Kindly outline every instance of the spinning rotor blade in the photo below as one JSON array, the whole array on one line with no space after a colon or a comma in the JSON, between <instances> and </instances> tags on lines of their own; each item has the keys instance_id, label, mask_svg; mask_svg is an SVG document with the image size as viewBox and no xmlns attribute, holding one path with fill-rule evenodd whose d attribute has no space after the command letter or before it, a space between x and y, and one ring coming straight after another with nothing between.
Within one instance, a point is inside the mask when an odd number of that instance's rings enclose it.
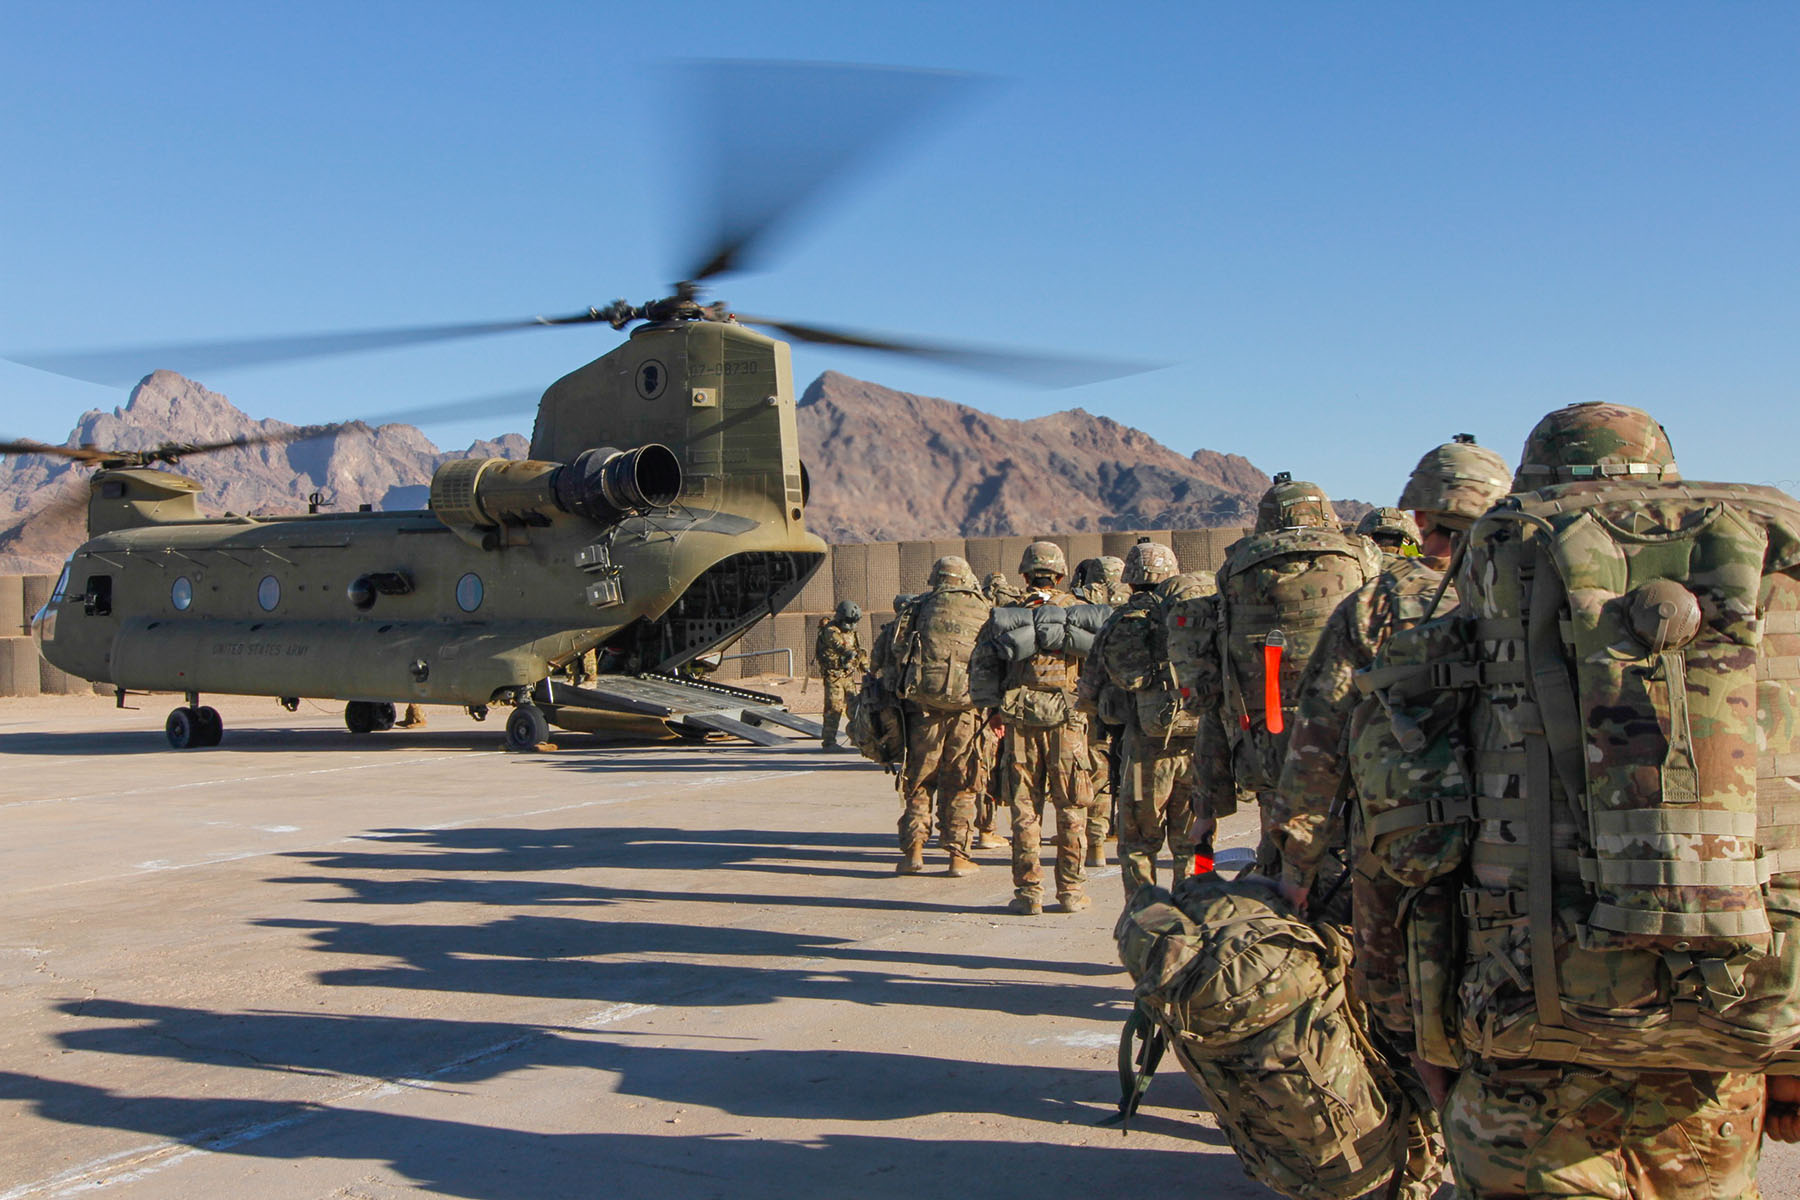
<instances>
[{"instance_id":1,"label":"spinning rotor blade","mask_svg":"<svg viewBox=\"0 0 1800 1200\"><path fill-rule=\"evenodd\" d=\"M8 354L10 361L74 379L106 385L134 384L155 368L172 369L191 376L217 370L465 339L547 326L578 324L607 320L592 308L585 312L559 317L537 317L507 321L460 323L375 330L162 344L116 349Z\"/></svg>"},{"instance_id":2,"label":"spinning rotor blade","mask_svg":"<svg viewBox=\"0 0 1800 1200\"><path fill-rule=\"evenodd\" d=\"M208 443L167 443L153 448L134 450L57 446L26 440L0 441L0 455L36 454L65 459L84 464L176 462L183 459L235 448L289 444L330 436L357 425L369 427L398 423L419 424L526 411L538 401L537 391L511 391L497 394L394 411L369 418L320 425L298 426Z\"/></svg>"},{"instance_id":3,"label":"spinning rotor blade","mask_svg":"<svg viewBox=\"0 0 1800 1200\"><path fill-rule=\"evenodd\" d=\"M1043 353L1025 350L903 340L886 335L830 329L734 313L740 323L769 328L797 341L903 355L946 364L974 372L1000 376L1043 387L1060 388L1079 386L1162 369L1166 364L1135 362Z\"/></svg>"},{"instance_id":4,"label":"spinning rotor blade","mask_svg":"<svg viewBox=\"0 0 1800 1200\"><path fill-rule=\"evenodd\" d=\"M706 192L705 249L689 263L684 279L695 282L758 265L767 251L769 242L809 206L865 168L909 134L918 132L952 100L970 93L981 79L953 72L823 63L717 61L691 64L681 70L686 92L699 100L694 124L708 136L699 149L700 170L712 173Z\"/></svg>"}]
</instances>

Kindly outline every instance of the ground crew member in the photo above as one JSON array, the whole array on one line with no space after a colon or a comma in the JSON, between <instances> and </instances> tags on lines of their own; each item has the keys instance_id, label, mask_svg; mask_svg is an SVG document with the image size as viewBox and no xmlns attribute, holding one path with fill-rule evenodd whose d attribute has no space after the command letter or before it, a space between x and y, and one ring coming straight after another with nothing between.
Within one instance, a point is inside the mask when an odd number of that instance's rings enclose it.
<instances>
[{"instance_id":1,"label":"ground crew member","mask_svg":"<svg viewBox=\"0 0 1800 1200\"><path fill-rule=\"evenodd\" d=\"M855 628L862 618L861 608L855 601L840 601L831 617L821 619L814 649L814 658L819 670L824 690L822 749L829 751L841 749L836 735L845 713L850 689L860 683L861 674L867 668L868 658L859 641Z\"/></svg>"}]
</instances>

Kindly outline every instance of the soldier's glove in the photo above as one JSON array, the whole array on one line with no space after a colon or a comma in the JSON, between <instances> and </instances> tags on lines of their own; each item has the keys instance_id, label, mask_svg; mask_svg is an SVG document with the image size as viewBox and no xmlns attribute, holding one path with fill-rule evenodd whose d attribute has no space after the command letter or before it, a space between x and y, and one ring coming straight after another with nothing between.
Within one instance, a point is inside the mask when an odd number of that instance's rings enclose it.
<instances>
[{"instance_id":1,"label":"soldier's glove","mask_svg":"<svg viewBox=\"0 0 1800 1200\"><path fill-rule=\"evenodd\" d=\"M1800 1142L1800 1077L1772 1075L1767 1077L1767 1091L1765 1132L1768 1137L1781 1142Z\"/></svg>"}]
</instances>

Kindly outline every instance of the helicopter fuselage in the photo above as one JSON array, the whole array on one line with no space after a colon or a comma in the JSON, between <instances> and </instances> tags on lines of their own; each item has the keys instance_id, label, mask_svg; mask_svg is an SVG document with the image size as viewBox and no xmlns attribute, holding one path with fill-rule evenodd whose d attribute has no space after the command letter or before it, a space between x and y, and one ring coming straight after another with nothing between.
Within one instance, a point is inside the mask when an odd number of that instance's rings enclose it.
<instances>
[{"instance_id":1,"label":"helicopter fuselage","mask_svg":"<svg viewBox=\"0 0 1800 1200\"><path fill-rule=\"evenodd\" d=\"M126 689L480 705L527 688L576 656L597 648L610 669L670 669L733 638L793 597L824 558L824 544L804 527L804 488L786 344L727 322L689 321L642 327L623 345L550 386L541 402L529 461L451 460L434 476L430 510L203 519L185 477L142 467L97 472L90 487L90 539L75 552L35 629L45 658L66 672Z\"/></svg>"}]
</instances>

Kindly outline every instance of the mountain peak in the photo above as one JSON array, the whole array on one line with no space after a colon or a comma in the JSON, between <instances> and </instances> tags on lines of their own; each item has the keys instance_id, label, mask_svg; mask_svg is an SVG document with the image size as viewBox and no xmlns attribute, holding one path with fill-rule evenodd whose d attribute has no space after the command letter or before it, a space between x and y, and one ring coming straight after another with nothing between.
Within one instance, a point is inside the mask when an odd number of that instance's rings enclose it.
<instances>
[{"instance_id":1,"label":"mountain peak","mask_svg":"<svg viewBox=\"0 0 1800 1200\"><path fill-rule=\"evenodd\" d=\"M832 371L807 386L798 413L802 450L813 484L807 524L830 541L890 540L1148 528L1191 528L1245 524L1269 478L1240 458L1203 450L1190 457L1164 446L1145 432L1078 408L1026 420L1001 418L949 400L906 393Z\"/></svg>"}]
</instances>

